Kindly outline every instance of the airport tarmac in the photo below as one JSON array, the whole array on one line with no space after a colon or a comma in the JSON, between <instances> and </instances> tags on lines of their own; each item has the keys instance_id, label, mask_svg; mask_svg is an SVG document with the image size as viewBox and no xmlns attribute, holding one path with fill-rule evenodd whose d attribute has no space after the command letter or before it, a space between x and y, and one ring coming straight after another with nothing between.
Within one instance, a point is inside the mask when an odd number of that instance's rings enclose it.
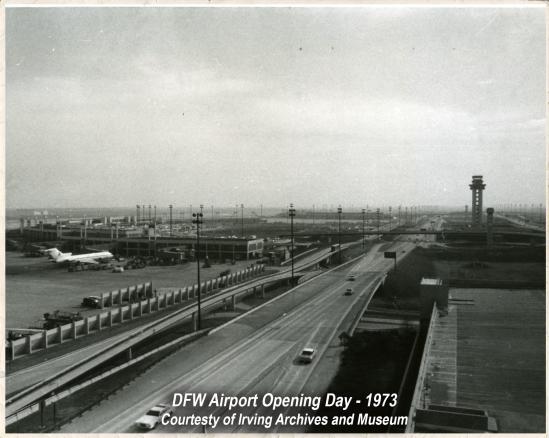
<instances>
[{"instance_id":1,"label":"airport tarmac","mask_svg":"<svg viewBox=\"0 0 549 438\"><path fill-rule=\"evenodd\" d=\"M82 299L86 296L99 294L151 281L154 289L175 287L179 288L196 283L197 268L194 262L172 266L148 266L142 269L128 270L121 273L113 273L109 270L68 272L66 267L56 266L44 257L29 258L18 252L6 252L6 328L25 328L38 325L44 313L59 309L74 312L80 312L84 317L98 312L98 309L89 309L81 306ZM250 261L239 261L234 264L215 264L210 268L201 268L201 281L217 277L220 272L229 269L233 272L244 269L254 263Z\"/></svg>"}]
</instances>

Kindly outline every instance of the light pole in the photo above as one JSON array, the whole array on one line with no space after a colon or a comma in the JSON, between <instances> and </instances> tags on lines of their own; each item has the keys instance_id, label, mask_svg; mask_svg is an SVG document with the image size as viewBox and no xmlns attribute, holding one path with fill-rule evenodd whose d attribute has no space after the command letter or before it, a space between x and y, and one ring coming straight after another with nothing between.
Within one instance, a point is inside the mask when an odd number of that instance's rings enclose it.
<instances>
[{"instance_id":1,"label":"light pole","mask_svg":"<svg viewBox=\"0 0 549 438\"><path fill-rule=\"evenodd\" d=\"M362 237L362 247L364 251L365 243L365 216L366 210L364 209L362 209L362 232L363 230Z\"/></svg>"},{"instance_id":2,"label":"light pole","mask_svg":"<svg viewBox=\"0 0 549 438\"><path fill-rule=\"evenodd\" d=\"M390 206L388 207L389 217L389 232L391 231L392 221L392 207Z\"/></svg>"},{"instance_id":3,"label":"light pole","mask_svg":"<svg viewBox=\"0 0 549 438\"><path fill-rule=\"evenodd\" d=\"M245 205L241 204L241 234L243 238L244 236L244 206Z\"/></svg>"},{"instance_id":4,"label":"light pole","mask_svg":"<svg viewBox=\"0 0 549 438\"><path fill-rule=\"evenodd\" d=\"M339 257L339 261L340 265L342 263L341 246L341 221L342 209L340 205L337 210L338 216L338 239Z\"/></svg>"},{"instance_id":5,"label":"light pole","mask_svg":"<svg viewBox=\"0 0 549 438\"><path fill-rule=\"evenodd\" d=\"M168 217L170 217L169 222L170 220L170 238L172 235L172 215L173 205L170 204L169 207L169 212L170 216Z\"/></svg>"},{"instance_id":6,"label":"light pole","mask_svg":"<svg viewBox=\"0 0 549 438\"><path fill-rule=\"evenodd\" d=\"M194 219L192 221L193 224L196 224L197 238L196 256L197 264L197 271L198 289L197 302L198 306L197 313L197 329L201 331L201 295L200 272L200 225L202 224L202 220L203 214L201 213L193 213L192 215Z\"/></svg>"},{"instance_id":7,"label":"light pole","mask_svg":"<svg viewBox=\"0 0 549 438\"><path fill-rule=\"evenodd\" d=\"M296 212L293 206L293 204L290 204L289 213L289 215L291 223L291 284L293 287L294 283L294 239L293 220Z\"/></svg>"},{"instance_id":8,"label":"light pole","mask_svg":"<svg viewBox=\"0 0 549 438\"><path fill-rule=\"evenodd\" d=\"M380 208L378 208L376 209L377 225L377 237L379 240L380 236L379 234L380 232Z\"/></svg>"}]
</instances>

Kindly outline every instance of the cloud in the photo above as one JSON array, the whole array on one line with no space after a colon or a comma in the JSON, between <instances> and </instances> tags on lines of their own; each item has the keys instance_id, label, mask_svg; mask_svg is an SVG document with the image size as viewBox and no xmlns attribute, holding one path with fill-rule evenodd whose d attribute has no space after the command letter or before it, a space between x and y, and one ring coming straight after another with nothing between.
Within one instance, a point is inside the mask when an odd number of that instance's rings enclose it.
<instances>
[{"instance_id":1,"label":"cloud","mask_svg":"<svg viewBox=\"0 0 549 438\"><path fill-rule=\"evenodd\" d=\"M425 142L436 144L450 136L456 141L468 137L464 129L474 125L475 121L473 117L465 112L447 107L439 108L408 100L388 99L371 100L352 96L316 97L302 98L267 98L255 101L255 113L262 115L260 121L268 125L274 131L283 131L288 134L309 135L350 136L380 141L384 143L397 142L407 144L418 142Z\"/></svg>"}]
</instances>

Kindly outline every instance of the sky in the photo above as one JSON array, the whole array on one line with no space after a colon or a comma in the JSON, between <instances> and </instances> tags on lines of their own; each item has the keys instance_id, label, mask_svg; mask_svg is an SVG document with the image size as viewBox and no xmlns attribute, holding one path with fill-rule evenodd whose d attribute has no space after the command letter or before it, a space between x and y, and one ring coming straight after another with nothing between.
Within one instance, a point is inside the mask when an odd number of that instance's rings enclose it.
<instances>
[{"instance_id":1,"label":"sky","mask_svg":"<svg viewBox=\"0 0 549 438\"><path fill-rule=\"evenodd\" d=\"M151 8L17 8L6 8L6 206L10 208L131 206L136 204L232 206L236 204L308 207L312 205L463 205L471 202L470 183L473 175L483 175L486 185L485 206L507 203L540 203L545 201L545 8L436 8L330 7L310 8Z\"/></svg>"}]
</instances>

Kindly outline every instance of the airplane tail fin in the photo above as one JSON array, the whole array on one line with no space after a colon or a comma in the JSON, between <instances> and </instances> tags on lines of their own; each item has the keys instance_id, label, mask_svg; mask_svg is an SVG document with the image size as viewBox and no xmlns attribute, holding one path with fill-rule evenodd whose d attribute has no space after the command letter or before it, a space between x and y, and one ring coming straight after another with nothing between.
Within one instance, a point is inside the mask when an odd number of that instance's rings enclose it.
<instances>
[{"instance_id":1,"label":"airplane tail fin","mask_svg":"<svg viewBox=\"0 0 549 438\"><path fill-rule=\"evenodd\" d=\"M64 254L56 248L51 248L53 249L48 250L49 257L55 261L56 260L61 256Z\"/></svg>"}]
</instances>

